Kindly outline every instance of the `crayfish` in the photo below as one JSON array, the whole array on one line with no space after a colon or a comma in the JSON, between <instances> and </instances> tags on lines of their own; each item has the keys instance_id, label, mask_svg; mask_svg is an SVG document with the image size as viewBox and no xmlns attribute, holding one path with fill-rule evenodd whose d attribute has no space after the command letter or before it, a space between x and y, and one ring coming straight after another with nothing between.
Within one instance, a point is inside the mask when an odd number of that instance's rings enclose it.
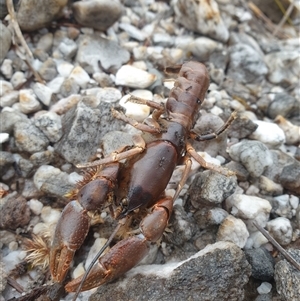
<instances>
[{"instance_id":1,"label":"crayfish","mask_svg":"<svg viewBox=\"0 0 300 301\"><path fill-rule=\"evenodd\" d=\"M55 234L50 253L50 267L53 280L57 282L63 282L68 271L75 252L81 247L88 233L91 222L89 212L100 211L108 207L113 217L119 221L117 228L111 237L133 218L139 214L139 234L133 233L116 244L104 255L84 275L66 284L65 289L69 292L88 290L110 281L122 275L140 262L148 252L150 244L158 241L162 236L166 228L171 215L174 201L178 196L190 172L193 158L205 168L213 169L226 175L232 174L229 170L207 163L195 150L189 141L191 139L201 141L213 139L225 131L235 118L235 112L231 115L227 122L216 132L204 135L198 135L192 131L199 111L209 85L209 76L206 68L203 64L196 62L187 62L182 65L178 77L165 105L149 100L138 99L132 100L153 108L152 118L147 118L143 123L139 123L116 110L111 111L113 115L143 132L140 137L136 137L134 146L122 148L99 160L88 163L77 167L86 168L93 168L94 172L89 182L79 188L74 200L67 204L63 211L56 227ZM176 166L181 164L185 165L184 172L173 197L165 195L165 190Z\"/></svg>"}]
</instances>

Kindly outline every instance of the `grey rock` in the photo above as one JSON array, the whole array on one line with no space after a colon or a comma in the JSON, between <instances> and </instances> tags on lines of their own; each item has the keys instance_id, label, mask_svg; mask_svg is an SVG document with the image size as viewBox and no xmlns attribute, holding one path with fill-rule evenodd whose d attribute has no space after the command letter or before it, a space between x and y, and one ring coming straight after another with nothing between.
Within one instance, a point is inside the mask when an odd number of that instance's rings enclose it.
<instances>
[{"instance_id":1,"label":"grey rock","mask_svg":"<svg viewBox=\"0 0 300 301\"><path fill-rule=\"evenodd\" d=\"M87 27L91 27L97 29L101 31L105 31L111 26L120 18L122 11L122 7L119 1L111 0L112 1L100 0L90 0L88 1L81 1L73 3L72 7L75 18L78 23Z\"/></svg>"},{"instance_id":2,"label":"grey rock","mask_svg":"<svg viewBox=\"0 0 300 301\"><path fill-rule=\"evenodd\" d=\"M240 139L245 138L255 131L257 129L258 125L256 124L246 116L241 113L240 112L235 120L230 126L227 130L227 133L229 137L237 138Z\"/></svg>"},{"instance_id":3,"label":"grey rock","mask_svg":"<svg viewBox=\"0 0 300 301\"><path fill-rule=\"evenodd\" d=\"M238 162L232 161L224 165L225 167L234 172L235 172L236 176L238 180L238 181L245 182L247 179L249 175L249 172L245 169L243 165Z\"/></svg>"},{"instance_id":4,"label":"grey rock","mask_svg":"<svg viewBox=\"0 0 300 301\"><path fill-rule=\"evenodd\" d=\"M28 119L26 115L17 110L9 109L11 110L4 110L1 112L0 113L1 127L1 131L3 132L10 133L12 132L15 124L21 121L27 121Z\"/></svg>"},{"instance_id":5,"label":"grey rock","mask_svg":"<svg viewBox=\"0 0 300 301\"><path fill-rule=\"evenodd\" d=\"M275 262L273 258L269 252L266 249L262 248L256 248L258 249L253 249L245 250L246 257L251 266L252 270L252 277L264 281L270 281L273 279Z\"/></svg>"},{"instance_id":6,"label":"grey rock","mask_svg":"<svg viewBox=\"0 0 300 301\"><path fill-rule=\"evenodd\" d=\"M125 132L117 131L110 131L102 137L100 144L103 151L104 156L106 156L110 154L116 150L121 148L125 146L130 146L134 145L133 136Z\"/></svg>"},{"instance_id":7,"label":"grey rock","mask_svg":"<svg viewBox=\"0 0 300 301\"><path fill-rule=\"evenodd\" d=\"M48 26L52 21L61 16L62 10L68 2L67 0L60 0L58 1L48 0L41 2L33 0L24 0L26 1L21 1L18 9L17 16L17 20L21 29L24 31L32 31Z\"/></svg>"},{"instance_id":8,"label":"grey rock","mask_svg":"<svg viewBox=\"0 0 300 301\"><path fill-rule=\"evenodd\" d=\"M60 91L60 92L63 97L67 97L73 94L78 94L80 87L78 83L76 82L74 78L68 78L66 79L65 79L61 86Z\"/></svg>"},{"instance_id":9,"label":"grey rock","mask_svg":"<svg viewBox=\"0 0 300 301\"><path fill-rule=\"evenodd\" d=\"M190 196L190 200L195 208L199 208L200 206L207 205L214 206L221 203L232 194L234 193L237 185L235 176L227 177L216 172L207 170L196 175L194 180L191 185L188 192Z\"/></svg>"},{"instance_id":10,"label":"grey rock","mask_svg":"<svg viewBox=\"0 0 300 301\"><path fill-rule=\"evenodd\" d=\"M198 150L206 152L211 156L214 157L219 154L224 157L228 156L226 152L227 140L227 134L225 131L213 140L197 142L197 141L193 142L193 146ZM195 133L204 134L208 133L212 133L219 129L225 122L218 116L210 113L203 115L198 119L196 124L194 128Z\"/></svg>"},{"instance_id":11,"label":"grey rock","mask_svg":"<svg viewBox=\"0 0 300 301\"><path fill-rule=\"evenodd\" d=\"M34 121L35 126L38 127L51 142L56 142L61 138L63 133L62 130L62 126L61 117L54 112L48 112L46 113L41 115L35 118Z\"/></svg>"},{"instance_id":12,"label":"grey rock","mask_svg":"<svg viewBox=\"0 0 300 301\"><path fill-rule=\"evenodd\" d=\"M7 165L11 165L15 161L13 155L9 152L4 151L0 151L0 165L1 169L7 166Z\"/></svg>"},{"instance_id":13,"label":"grey rock","mask_svg":"<svg viewBox=\"0 0 300 301\"><path fill-rule=\"evenodd\" d=\"M62 120L63 135L60 141L55 144L55 150L69 162L74 164L87 162L92 157L96 154L97 148L99 148L100 141L103 136L110 131L119 129L122 123L111 116L111 104L102 103L100 104L95 97L89 96L83 98L80 102L65 114Z\"/></svg>"},{"instance_id":14,"label":"grey rock","mask_svg":"<svg viewBox=\"0 0 300 301\"><path fill-rule=\"evenodd\" d=\"M11 38L12 38L10 30L1 22L0 25L0 42L1 46L0 57L0 64L1 64L6 56L11 44Z\"/></svg>"},{"instance_id":15,"label":"grey rock","mask_svg":"<svg viewBox=\"0 0 300 301\"><path fill-rule=\"evenodd\" d=\"M99 67L99 63L106 70L112 69L116 71L125 63L129 60L130 56L128 51L120 47L118 43L114 41L103 38L98 35L84 35L78 39L79 46L76 58L76 61L89 73L101 72Z\"/></svg>"},{"instance_id":16,"label":"grey rock","mask_svg":"<svg viewBox=\"0 0 300 301\"><path fill-rule=\"evenodd\" d=\"M70 191L75 187L68 182L69 176L67 173L63 172L59 169L49 165L41 165L37 170L34 175L33 180L36 187L42 192L49 195L59 197L63 197Z\"/></svg>"},{"instance_id":17,"label":"grey rock","mask_svg":"<svg viewBox=\"0 0 300 301\"><path fill-rule=\"evenodd\" d=\"M174 2L174 8L177 19L177 22L181 23L183 26L200 34L206 36L225 42L228 40L229 36L228 30L223 22L222 18L219 11L217 1L203 2L195 1L191 0L187 1L182 0L178 0Z\"/></svg>"},{"instance_id":18,"label":"grey rock","mask_svg":"<svg viewBox=\"0 0 300 301\"><path fill-rule=\"evenodd\" d=\"M54 79L57 75L57 72L56 65L53 59L51 58L49 58L43 63L39 69L39 72L42 78L46 81L50 81Z\"/></svg>"},{"instance_id":19,"label":"grey rock","mask_svg":"<svg viewBox=\"0 0 300 301\"><path fill-rule=\"evenodd\" d=\"M163 265L140 266L127 273L122 279L102 286L90 297L90 301L127 300L138 301L144 300L151 301L159 300L166 301L192 300L190 301L233 300L238 300L242 301L244 298L244 286L248 281L251 271L250 267L243 252L235 245L229 242L220 242L210 245L187 260L179 263L172 263Z\"/></svg>"},{"instance_id":20,"label":"grey rock","mask_svg":"<svg viewBox=\"0 0 300 301\"><path fill-rule=\"evenodd\" d=\"M45 53L49 52L52 48L53 42L53 33L49 32L43 35L42 35L37 44L36 49L42 50Z\"/></svg>"},{"instance_id":21,"label":"grey rock","mask_svg":"<svg viewBox=\"0 0 300 301\"><path fill-rule=\"evenodd\" d=\"M227 216L229 215L228 212L221 208L212 208L204 207L195 212L194 217L197 223L201 229L205 229L209 226L216 225L220 225Z\"/></svg>"},{"instance_id":22,"label":"grey rock","mask_svg":"<svg viewBox=\"0 0 300 301\"><path fill-rule=\"evenodd\" d=\"M270 150L272 158L273 164L269 166L268 165L264 171L263 175L275 182L280 184L280 176L282 172L284 167L293 164L296 160L289 155L281 151L277 150ZM293 182L293 179L290 180ZM283 180L285 177L284 175Z\"/></svg>"},{"instance_id":23,"label":"grey rock","mask_svg":"<svg viewBox=\"0 0 300 301\"><path fill-rule=\"evenodd\" d=\"M15 141L16 145L20 151L25 151L31 153L33 153L44 150L48 145L49 141L45 135L30 121L21 121L17 123L16 123L14 127L14 133Z\"/></svg>"},{"instance_id":24,"label":"grey rock","mask_svg":"<svg viewBox=\"0 0 300 301\"><path fill-rule=\"evenodd\" d=\"M18 163L18 166L21 172L21 176L24 177L28 177L32 171L34 167L35 166L31 163L32 162L28 160L23 158L20 158L17 163Z\"/></svg>"},{"instance_id":25,"label":"grey rock","mask_svg":"<svg viewBox=\"0 0 300 301\"><path fill-rule=\"evenodd\" d=\"M0 228L5 229L9 229L14 230L20 227L24 227L29 223L30 219L30 210L25 198L21 196L18 196L16 192L15 192L8 195L2 199L2 205L0 209Z\"/></svg>"},{"instance_id":26,"label":"grey rock","mask_svg":"<svg viewBox=\"0 0 300 301\"><path fill-rule=\"evenodd\" d=\"M290 117L296 113L297 114L296 112L299 112L299 107L298 110L296 108L297 102L295 98L291 95L285 92L281 92L283 93L278 93L276 94L274 99L270 104L267 110L267 113L269 117L273 119L278 115L280 115L284 117Z\"/></svg>"},{"instance_id":27,"label":"grey rock","mask_svg":"<svg viewBox=\"0 0 300 301\"><path fill-rule=\"evenodd\" d=\"M51 150L48 150L44 151L35 153L30 156L30 161L31 161L33 165L37 166L46 165L50 164L51 162L54 158L54 152Z\"/></svg>"},{"instance_id":28,"label":"grey rock","mask_svg":"<svg viewBox=\"0 0 300 301\"><path fill-rule=\"evenodd\" d=\"M170 223L171 231L167 233L165 233L165 237L167 241L177 246L181 246L192 238L196 231L196 228L191 217L187 215L182 206L176 205L175 205L173 209L173 212L169 222Z\"/></svg>"},{"instance_id":29,"label":"grey rock","mask_svg":"<svg viewBox=\"0 0 300 301\"><path fill-rule=\"evenodd\" d=\"M284 167L280 176L279 180L282 186L293 193L297 194L295 195L300 195L300 164L298 161L294 161L294 163L286 166Z\"/></svg>"},{"instance_id":30,"label":"grey rock","mask_svg":"<svg viewBox=\"0 0 300 301\"><path fill-rule=\"evenodd\" d=\"M300 292L300 273L297 269L284 259L280 261L275 265L275 274L274 276L276 284L277 291L280 295L282 300L287 301L295 301L299 300ZM289 249L288 252L297 262L300 262L300 249Z\"/></svg>"},{"instance_id":31,"label":"grey rock","mask_svg":"<svg viewBox=\"0 0 300 301\"><path fill-rule=\"evenodd\" d=\"M268 75L268 79L271 83L275 84L279 84L283 86L289 86L293 84L297 84L299 80L298 75L300 71L299 53L296 51L282 50L284 51L273 52L265 56L265 61L269 69Z\"/></svg>"},{"instance_id":32,"label":"grey rock","mask_svg":"<svg viewBox=\"0 0 300 301\"><path fill-rule=\"evenodd\" d=\"M234 80L243 83L252 83L256 82L256 83L260 82L264 78L268 71L268 69L262 57L251 47L247 45L241 44L237 44L229 47L229 56L230 58L228 67L228 71L227 75Z\"/></svg>"},{"instance_id":33,"label":"grey rock","mask_svg":"<svg viewBox=\"0 0 300 301\"><path fill-rule=\"evenodd\" d=\"M264 170L273 163L272 156L271 152L268 149L264 144L258 141L242 140L242 141L230 147L229 152L230 157L234 160L242 163L252 177L258 177L263 174Z\"/></svg>"}]
</instances>

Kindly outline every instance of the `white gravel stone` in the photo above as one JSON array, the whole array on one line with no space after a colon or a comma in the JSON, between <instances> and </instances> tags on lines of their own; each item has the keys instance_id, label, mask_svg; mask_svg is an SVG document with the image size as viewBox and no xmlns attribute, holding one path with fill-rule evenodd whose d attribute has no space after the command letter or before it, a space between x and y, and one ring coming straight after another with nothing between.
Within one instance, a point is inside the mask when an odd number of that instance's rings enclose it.
<instances>
[{"instance_id":1,"label":"white gravel stone","mask_svg":"<svg viewBox=\"0 0 300 301\"><path fill-rule=\"evenodd\" d=\"M258 248L263 245L267 243L268 243L268 239L259 231L254 232L250 233L250 236L249 236L245 246L246 249L257 248Z\"/></svg>"},{"instance_id":2,"label":"white gravel stone","mask_svg":"<svg viewBox=\"0 0 300 301\"><path fill-rule=\"evenodd\" d=\"M71 59L76 53L78 47L76 43L73 40L66 38L61 41L61 42L58 47L58 49L61 53L65 59Z\"/></svg>"},{"instance_id":3,"label":"white gravel stone","mask_svg":"<svg viewBox=\"0 0 300 301\"><path fill-rule=\"evenodd\" d=\"M126 32L129 36L136 40L137 40L141 42L143 41L147 38L147 34L134 26L130 24L126 23L120 23L119 26L119 28Z\"/></svg>"},{"instance_id":4,"label":"white gravel stone","mask_svg":"<svg viewBox=\"0 0 300 301\"><path fill-rule=\"evenodd\" d=\"M35 199L32 199L28 201L28 204L32 212L36 215L40 215L43 207L44 205L39 201Z\"/></svg>"},{"instance_id":5,"label":"white gravel stone","mask_svg":"<svg viewBox=\"0 0 300 301\"><path fill-rule=\"evenodd\" d=\"M96 96L99 101L102 102L114 103L118 101L122 98L122 94L118 89L111 87L107 87L105 88L100 88Z\"/></svg>"},{"instance_id":6,"label":"white gravel stone","mask_svg":"<svg viewBox=\"0 0 300 301\"><path fill-rule=\"evenodd\" d=\"M10 107L17 102L18 102L19 98L19 91L10 91L8 92L2 96L1 95L0 102L0 106L3 107Z\"/></svg>"},{"instance_id":7,"label":"white gravel stone","mask_svg":"<svg viewBox=\"0 0 300 301\"><path fill-rule=\"evenodd\" d=\"M240 247L242 249L245 245L249 236L249 233L245 224L241 219L236 218L232 215L228 215L223 221L220 226L218 230L217 237L217 241L229 241L234 243Z\"/></svg>"},{"instance_id":8,"label":"white gravel stone","mask_svg":"<svg viewBox=\"0 0 300 301\"><path fill-rule=\"evenodd\" d=\"M5 59L2 64L0 69L2 74L3 74L6 79L11 79L13 73L12 60L8 59Z\"/></svg>"},{"instance_id":9,"label":"white gravel stone","mask_svg":"<svg viewBox=\"0 0 300 301\"><path fill-rule=\"evenodd\" d=\"M267 223L267 229L269 232L274 238L276 240L282 245L284 246L289 244L292 240L292 236L293 230L290 220L284 217L279 217L272 220Z\"/></svg>"},{"instance_id":10,"label":"white gravel stone","mask_svg":"<svg viewBox=\"0 0 300 301\"><path fill-rule=\"evenodd\" d=\"M299 205L299 197L292 195L291 194L289 202L293 209L297 209Z\"/></svg>"},{"instance_id":11,"label":"white gravel stone","mask_svg":"<svg viewBox=\"0 0 300 301\"><path fill-rule=\"evenodd\" d=\"M55 94L59 93L62 85L65 80L65 78L63 77L57 77L55 78L49 82L48 81L47 86L51 89L54 94Z\"/></svg>"},{"instance_id":12,"label":"white gravel stone","mask_svg":"<svg viewBox=\"0 0 300 301\"><path fill-rule=\"evenodd\" d=\"M251 139L260 141L270 147L274 147L275 148L280 146L285 143L285 135L283 130L276 124L268 122L258 120L252 121L258 125L257 129L248 137Z\"/></svg>"},{"instance_id":13,"label":"white gravel stone","mask_svg":"<svg viewBox=\"0 0 300 301\"><path fill-rule=\"evenodd\" d=\"M227 197L226 204L227 210L233 215L244 220L247 225L248 230L251 232L257 231L257 228L251 223L254 221L261 226L264 227L269 219L269 215L271 211L272 207L270 203L266 200L258 197L245 195L241 194L234 194L228 198Z\"/></svg>"},{"instance_id":14,"label":"white gravel stone","mask_svg":"<svg viewBox=\"0 0 300 301\"><path fill-rule=\"evenodd\" d=\"M152 74L148 72L137 68L130 65L123 65L117 72L115 81L116 85L121 85L128 86L134 88L143 89L149 87L156 79L156 75Z\"/></svg>"},{"instance_id":15,"label":"white gravel stone","mask_svg":"<svg viewBox=\"0 0 300 301\"><path fill-rule=\"evenodd\" d=\"M83 265L82 261L81 263L79 263L77 267L73 270L72 277L74 279L84 274L85 270L83 266Z\"/></svg>"},{"instance_id":16,"label":"white gravel stone","mask_svg":"<svg viewBox=\"0 0 300 301\"><path fill-rule=\"evenodd\" d=\"M51 89L48 87L40 83L35 83L33 87L33 90L36 95L38 98L44 105L49 106L52 96L53 93Z\"/></svg>"},{"instance_id":17,"label":"white gravel stone","mask_svg":"<svg viewBox=\"0 0 300 301\"><path fill-rule=\"evenodd\" d=\"M0 144L1 144L9 140L9 134L7 133L0 133Z\"/></svg>"},{"instance_id":18,"label":"white gravel stone","mask_svg":"<svg viewBox=\"0 0 300 301\"><path fill-rule=\"evenodd\" d=\"M50 206L44 206L41 211L41 218L43 222L49 225L54 224L56 224L61 215L61 213L59 210L51 208Z\"/></svg>"},{"instance_id":19,"label":"white gravel stone","mask_svg":"<svg viewBox=\"0 0 300 301\"><path fill-rule=\"evenodd\" d=\"M64 61L61 61L57 63L57 70L59 75L66 78L69 76L74 68L74 65L68 62Z\"/></svg>"},{"instance_id":20,"label":"white gravel stone","mask_svg":"<svg viewBox=\"0 0 300 301\"><path fill-rule=\"evenodd\" d=\"M203 59L208 59L210 54L214 51L218 49L222 49L222 44L215 41L206 37L200 37L196 39L195 39L190 43L185 46L187 51L190 51L195 57Z\"/></svg>"},{"instance_id":21,"label":"white gravel stone","mask_svg":"<svg viewBox=\"0 0 300 301\"><path fill-rule=\"evenodd\" d=\"M257 289L257 290L260 295L264 294L268 294L272 289L272 284L271 284L267 282L262 282L262 283Z\"/></svg>"},{"instance_id":22,"label":"white gravel stone","mask_svg":"<svg viewBox=\"0 0 300 301\"><path fill-rule=\"evenodd\" d=\"M82 97L82 96L77 94L73 94L66 98L60 99L57 103L52 106L51 105L50 111L53 112L57 113L59 115L66 113L67 111L78 103Z\"/></svg>"},{"instance_id":23,"label":"white gravel stone","mask_svg":"<svg viewBox=\"0 0 300 301\"><path fill-rule=\"evenodd\" d=\"M1 97L8 92L13 90L13 86L9 81L1 80L0 81L0 95Z\"/></svg>"},{"instance_id":24,"label":"white gravel stone","mask_svg":"<svg viewBox=\"0 0 300 301\"><path fill-rule=\"evenodd\" d=\"M143 121L149 116L150 112L150 107L148 106L135 103L128 101L130 97L130 95L126 95L120 100L119 104L126 109L126 113L125 114L129 117L134 119L137 121L141 122ZM133 90L131 94L135 96L149 100L152 100L153 96L152 92L147 90Z\"/></svg>"},{"instance_id":25,"label":"white gravel stone","mask_svg":"<svg viewBox=\"0 0 300 301\"><path fill-rule=\"evenodd\" d=\"M19 93L19 109L20 109L22 113L27 114L35 112L41 109L42 107L39 101L37 100L35 95L32 89L21 89Z\"/></svg>"},{"instance_id":26,"label":"white gravel stone","mask_svg":"<svg viewBox=\"0 0 300 301\"><path fill-rule=\"evenodd\" d=\"M87 85L90 80L90 78L88 74L82 67L78 66L76 66L72 71L69 77L69 78L74 79L77 84L83 89L85 89Z\"/></svg>"},{"instance_id":27,"label":"white gravel stone","mask_svg":"<svg viewBox=\"0 0 300 301\"><path fill-rule=\"evenodd\" d=\"M11 80L10 80L14 88L21 85L26 82L26 78L24 73L20 71L16 71L11 78Z\"/></svg>"}]
</instances>

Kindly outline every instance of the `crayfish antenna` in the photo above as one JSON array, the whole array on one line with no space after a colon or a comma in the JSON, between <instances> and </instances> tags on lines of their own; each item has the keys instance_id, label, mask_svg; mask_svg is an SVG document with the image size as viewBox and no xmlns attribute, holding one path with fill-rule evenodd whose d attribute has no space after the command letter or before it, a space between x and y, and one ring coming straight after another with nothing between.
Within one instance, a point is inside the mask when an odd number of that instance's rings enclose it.
<instances>
[{"instance_id":1,"label":"crayfish antenna","mask_svg":"<svg viewBox=\"0 0 300 301\"><path fill-rule=\"evenodd\" d=\"M94 265L98 260L102 254L106 249L114 238L121 227L122 226L126 223L127 217L126 217L122 219L121 219L112 233L109 238L97 254L92 261L85 272L85 273L78 287L72 300L72 301L76 301L81 289L91 270Z\"/></svg>"}]
</instances>

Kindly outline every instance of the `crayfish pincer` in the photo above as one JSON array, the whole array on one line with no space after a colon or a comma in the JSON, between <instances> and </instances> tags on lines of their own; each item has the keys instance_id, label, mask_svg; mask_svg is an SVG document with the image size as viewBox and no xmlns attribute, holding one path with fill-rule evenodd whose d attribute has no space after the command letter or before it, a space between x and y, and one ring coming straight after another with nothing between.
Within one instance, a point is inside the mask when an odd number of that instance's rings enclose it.
<instances>
[{"instance_id":1,"label":"crayfish pincer","mask_svg":"<svg viewBox=\"0 0 300 301\"><path fill-rule=\"evenodd\" d=\"M73 199L65 208L57 225L50 255L51 273L54 280L58 282L63 282L75 252L83 243L87 235L91 223L90 212L100 211L108 207L112 216L119 221L116 233L123 227L136 227L105 254L98 261L85 275L73 280L64 287L70 292L88 290L110 281L120 276L140 262L148 252L149 245L158 241L162 236L171 215L174 201L185 183L192 165L192 157L205 168L213 169L226 175L233 175L229 170L207 163L195 150L189 141L193 139L198 141L209 140L219 136L234 120L235 114L231 115L228 121L216 132L204 135L198 135L192 131L200 108L209 85L209 76L206 68L203 64L196 62L187 62L182 65L178 77L165 105L152 101L140 99L133 99L132 101L147 105L153 109L152 117L140 123L115 110L111 110L113 115L143 132L141 136L135 138L135 146L128 146L117 150L108 156L102 159L78 166L80 168L90 168L90 177L78 187ZM176 166L184 163L185 167L174 197L166 196L165 190Z\"/></svg>"}]
</instances>

